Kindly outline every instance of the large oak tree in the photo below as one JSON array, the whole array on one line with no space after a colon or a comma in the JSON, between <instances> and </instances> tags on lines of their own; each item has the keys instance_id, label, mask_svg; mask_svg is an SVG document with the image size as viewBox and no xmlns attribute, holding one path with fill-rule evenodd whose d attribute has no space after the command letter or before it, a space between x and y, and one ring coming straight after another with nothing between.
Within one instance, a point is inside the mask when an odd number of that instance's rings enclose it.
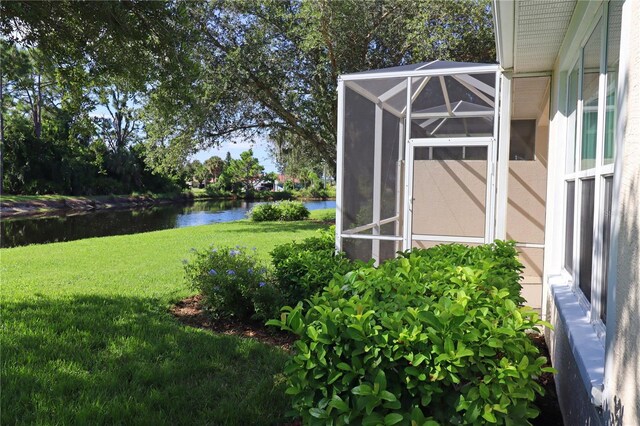
<instances>
[{"instance_id":1,"label":"large oak tree","mask_svg":"<svg viewBox=\"0 0 640 426\"><path fill-rule=\"evenodd\" d=\"M160 85L152 97L147 113L151 147L177 152L210 146L225 140L259 135L282 144L304 144L308 154L334 167L336 158L336 85L339 74L436 59L461 61L494 62L495 54L491 16L488 0L418 0L412 1L372 0L215 0L207 3L188 3L188 17L193 26L192 63L197 64L178 95Z\"/></svg>"}]
</instances>

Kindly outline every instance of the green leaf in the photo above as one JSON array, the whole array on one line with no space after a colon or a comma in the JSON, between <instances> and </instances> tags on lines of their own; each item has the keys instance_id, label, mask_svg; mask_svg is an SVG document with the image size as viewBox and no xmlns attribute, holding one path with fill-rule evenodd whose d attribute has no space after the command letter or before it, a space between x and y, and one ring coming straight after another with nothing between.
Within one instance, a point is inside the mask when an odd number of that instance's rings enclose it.
<instances>
[{"instance_id":1,"label":"green leaf","mask_svg":"<svg viewBox=\"0 0 640 426\"><path fill-rule=\"evenodd\" d=\"M363 426L377 426L383 424L384 424L384 419L381 414L376 413L372 413L363 418L362 423Z\"/></svg>"},{"instance_id":2,"label":"green leaf","mask_svg":"<svg viewBox=\"0 0 640 426\"><path fill-rule=\"evenodd\" d=\"M524 355L518 366L518 370L523 371L525 371L529 365L529 360L528 356Z\"/></svg>"},{"instance_id":3,"label":"green leaf","mask_svg":"<svg viewBox=\"0 0 640 426\"><path fill-rule=\"evenodd\" d=\"M300 393L301 391L301 389L297 387L289 387L285 390L285 394L290 395L296 395Z\"/></svg>"},{"instance_id":4,"label":"green leaf","mask_svg":"<svg viewBox=\"0 0 640 426\"><path fill-rule=\"evenodd\" d=\"M343 362L339 362L336 367L341 370L348 371L352 371L352 367L347 364Z\"/></svg>"},{"instance_id":5,"label":"green leaf","mask_svg":"<svg viewBox=\"0 0 640 426\"><path fill-rule=\"evenodd\" d=\"M389 426L394 425L399 423L403 420L403 416L401 414L395 413L389 413L391 414L387 414L384 418L384 424L385 426Z\"/></svg>"},{"instance_id":6,"label":"green leaf","mask_svg":"<svg viewBox=\"0 0 640 426\"><path fill-rule=\"evenodd\" d=\"M349 410L349 406L348 405L340 396L336 395L334 395L328 405L335 408L341 412L345 412Z\"/></svg>"},{"instance_id":7,"label":"green leaf","mask_svg":"<svg viewBox=\"0 0 640 426\"><path fill-rule=\"evenodd\" d=\"M386 401L392 402L397 401L397 396L392 393L386 390L384 390L380 392L380 398Z\"/></svg>"},{"instance_id":8,"label":"green leaf","mask_svg":"<svg viewBox=\"0 0 640 426\"><path fill-rule=\"evenodd\" d=\"M417 353L413 358L412 365L417 366L421 364L427 357L424 355L420 353Z\"/></svg>"},{"instance_id":9,"label":"green leaf","mask_svg":"<svg viewBox=\"0 0 640 426\"><path fill-rule=\"evenodd\" d=\"M317 341L318 337L318 333L316 329L312 326L311 325L307 327L307 334L313 341Z\"/></svg>"},{"instance_id":10,"label":"green leaf","mask_svg":"<svg viewBox=\"0 0 640 426\"><path fill-rule=\"evenodd\" d=\"M343 373L339 371L335 370L333 370L329 376L327 380L327 384L331 384L333 383L343 375Z\"/></svg>"},{"instance_id":11,"label":"green leaf","mask_svg":"<svg viewBox=\"0 0 640 426\"><path fill-rule=\"evenodd\" d=\"M376 375L374 382L374 383L378 385L378 390L385 390L387 386L387 382L386 377L384 372L381 368Z\"/></svg>"},{"instance_id":12,"label":"green leaf","mask_svg":"<svg viewBox=\"0 0 640 426\"><path fill-rule=\"evenodd\" d=\"M503 342L496 338L491 338L487 341L487 345L494 348L502 348L503 346Z\"/></svg>"},{"instance_id":13,"label":"green leaf","mask_svg":"<svg viewBox=\"0 0 640 426\"><path fill-rule=\"evenodd\" d=\"M315 418L324 419L328 418L328 414L327 414L326 410L321 409L316 407L309 409L309 413Z\"/></svg>"},{"instance_id":14,"label":"green leaf","mask_svg":"<svg viewBox=\"0 0 640 426\"><path fill-rule=\"evenodd\" d=\"M446 353L450 355L454 354L454 345L452 340L450 337L446 337L445 340L444 345L444 349Z\"/></svg>"},{"instance_id":15,"label":"green leaf","mask_svg":"<svg viewBox=\"0 0 640 426\"><path fill-rule=\"evenodd\" d=\"M484 399L488 399L490 395L490 392L488 388L484 383L480 383L479 390L479 392L482 398Z\"/></svg>"},{"instance_id":16,"label":"green leaf","mask_svg":"<svg viewBox=\"0 0 640 426\"><path fill-rule=\"evenodd\" d=\"M494 414L490 405L486 404L482 416L484 419L491 423L497 423L497 420Z\"/></svg>"},{"instance_id":17,"label":"green leaf","mask_svg":"<svg viewBox=\"0 0 640 426\"><path fill-rule=\"evenodd\" d=\"M373 391L373 390L370 386L366 384L362 384L353 388L351 392L356 395L360 395L363 396L368 395L372 395Z\"/></svg>"}]
</instances>

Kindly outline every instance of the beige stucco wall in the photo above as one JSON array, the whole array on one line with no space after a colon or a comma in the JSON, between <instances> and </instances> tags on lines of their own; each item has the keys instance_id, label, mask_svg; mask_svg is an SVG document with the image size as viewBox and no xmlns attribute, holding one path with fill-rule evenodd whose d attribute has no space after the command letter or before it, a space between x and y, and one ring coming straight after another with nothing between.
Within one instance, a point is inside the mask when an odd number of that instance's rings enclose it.
<instances>
[{"instance_id":1,"label":"beige stucco wall","mask_svg":"<svg viewBox=\"0 0 640 426\"><path fill-rule=\"evenodd\" d=\"M640 26L632 19L630 27L628 72L626 86L628 98L626 108L627 116L622 157L622 168L619 203L620 207L615 297L616 310L615 321L607 325L607 364L605 370L605 395L606 399L605 414L611 424L640 425L640 47ZM627 0L626 7L630 7L629 16L640 17L640 0Z\"/></svg>"}]
</instances>

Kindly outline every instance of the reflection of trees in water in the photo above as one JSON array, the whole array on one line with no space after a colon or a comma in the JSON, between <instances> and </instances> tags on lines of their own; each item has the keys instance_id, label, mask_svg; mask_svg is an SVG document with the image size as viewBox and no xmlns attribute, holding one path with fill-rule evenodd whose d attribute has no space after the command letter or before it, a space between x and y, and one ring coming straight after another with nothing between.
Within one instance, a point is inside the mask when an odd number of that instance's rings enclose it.
<instances>
[{"instance_id":1,"label":"reflection of trees in water","mask_svg":"<svg viewBox=\"0 0 640 426\"><path fill-rule=\"evenodd\" d=\"M155 230L172 228L176 226L176 217L183 211L181 206L169 206L167 207L155 207L132 210L113 210L81 214L65 215L53 217L4 220L0 223L1 247L8 247L32 244L75 240L85 238L129 234Z\"/></svg>"}]
</instances>

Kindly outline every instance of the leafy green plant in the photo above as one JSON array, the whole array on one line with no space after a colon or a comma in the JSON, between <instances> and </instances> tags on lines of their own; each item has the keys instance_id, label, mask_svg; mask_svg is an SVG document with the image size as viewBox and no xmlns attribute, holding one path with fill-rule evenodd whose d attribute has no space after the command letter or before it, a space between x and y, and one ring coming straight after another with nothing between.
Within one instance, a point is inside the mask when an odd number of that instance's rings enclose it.
<instances>
[{"instance_id":1,"label":"leafy green plant","mask_svg":"<svg viewBox=\"0 0 640 426\"><path fill-rule=\"evenodd\" d=\"M277 202L276 204L280 212L280 220L287 221L300 220L307 219L310 213L303 203L299 201L292 201L286 200Z\"/></svg>"},{"instance_id":2,"label":"leafy green plant","mask_svg":"<svg viewBox=\"0 0 640 426\"><path fill-rule=\"evenodd\" d=\"M250 211L249 215L253 221L290 221L308 219L310 212L301 202L284 200L273 203L266 203L257 205Z\"/></svg>"},{"instance_id":3,"label":"leafy green plant","mask_svg":"<svg viewBox=\"0 0 640 426\"><path fill-rule=\"evenodd\" d=\"M268 300L276 300L276 296L269 296L273 291L264 288L270 285L267 273L267 269L251 254L244 248L239 246L235 248L225 247L217 248L213 247L200 251L195 251L193 259L185 264L185 272L187 280L193 288L198 290L204 297L203 303L213 316L231 316L242 319L254 317L260 319L272 318L273 310L267 309L266 304ZM259 301L257 310L254 304L254 299Z\"/></svg>"},{"instance_id":4,"label":"leafy green plant","mask_svg":"<svg viewBox=\"0 0 640 426\"><path fill-rule=\"evenodd\" d=\"M334 240L335 226L327 230L319 230L316 236L307 238L300 242L294 242L277 246L271 252L274 275L281 290L286 305L294 305L316 293L329 283L334 276L340 276L356 268L359 264L347 259L344 253L336 253Z\"/></svg>"},{"instance_id":5,"label":"leafy green plant","mask_svg":"<svg viewBox=\"0 0 640 426\"><path fill-rule=\"evenodd\" d=\"M252 208L249 214L252 220L257 222L266 221L275 221L279 220L280 216L280 211L278 207L275 203L265 203L263 204L259 204Z\"/></svg>"},{"instance_id":6,"label":"leafy green plant","mask_svg":"<svg viewBox=\"0 0 640 426\"><path fill-rule=\"evenodd\" d=\"M527 424L538 412L531 402L544 391L535 381L536 376L548 370L542 367L545 361L526 333L545 324L534 310L517 305L521 296L512 294L518 280L517 273L521 268L512 243L497 243L488 246L469 248L455 245L425 250L414 249L382 264L379 268L362 267L343 276L335 276L322 293L311 297L308 302L284 308L281 318L268 323L297 334L296 353L285 369L288 380L287 394L293 397L293 407L306 424L420 425L453 424ZM505 282L509 277L516 280L516 284Z\"/></svg>"}]
</instances>

